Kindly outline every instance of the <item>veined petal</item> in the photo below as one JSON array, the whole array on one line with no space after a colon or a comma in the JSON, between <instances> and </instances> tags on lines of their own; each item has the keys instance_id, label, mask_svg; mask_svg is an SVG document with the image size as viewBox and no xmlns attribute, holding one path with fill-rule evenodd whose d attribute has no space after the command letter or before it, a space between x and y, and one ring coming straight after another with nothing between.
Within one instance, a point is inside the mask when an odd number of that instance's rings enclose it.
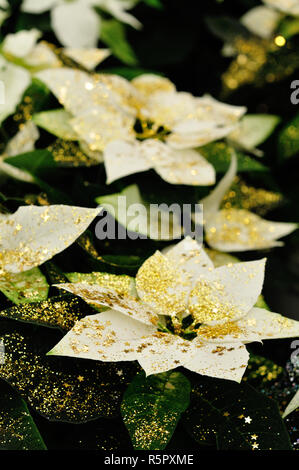
<instances>
[{"instance_id":1,"label":"veined petal","mask_svg":"<svg viewBox=\"0 0 299 470\"><path fill-rule=\"evenodd\" d=\"M90 71L94 69L102 62L111 54L109 49L87 48L79 48L67 47L69 48L64 48L63 53L79 64L84 66L88 70Z\"/></svg>"},{"instance_id":2,"label":"veined petal","mask_svg":"<svg viewBox=\"0 0 299 470\"><path fill-rule=\"evenodd\" d=\"M93 76L85 72L65 67L45 70L37 73L36 77L46 84L46 85L56 97L61 104L68 111L75 116L88 111L92 108L109 103L113 100L111 93L103 83L98 81L95 76Z\"/></svg>"},{"instance_id":3,"label":"veined petal","mask_svg":"<svg viewBox=\"0 0 299 470\"><path fill-rule=\"evenodd\" d=\"M143 149L142 144L136 141L115 140L106 146L104 153L104 159L107 176L107 184L109 184L116 180L129 175L148 170L152 167L152 163L148 158L146 153L142 151Z\"/></svg>"},{"instance_id":4,"label":"veined petal","mask_svg":"<svg viewBox=\"0 0 299 470\"><path fill-rule=\"evenodd\" d=\"M282 16L280 13L271 8L264 6L260 5L251 9L247 12L241 17L241 23L250 31L254 34L266 39L270 39L275 31Z\"/></svg>"},{"instance_id":5,"label":"veined petal","mask_svg":"<svg viewBox=\"0 0 299 470\"><path fill-rule=\"evenodd\" d=\"M76 283L58 284L56 287L60 288L79 296L84 299L88 303L97 306L107 306L129 316L134 319L146 324L153 325L157 324L158 318L156 314L148 306L143 304L142 302L132 295L126 294L117 290L118 289L108 288L95 284L83 283L83 282Z\"/></svg>"},{"instance_id":6,"label":"veined petal","mask_svg":"<svg viewBox=\"0 0 299 470\"><path fill-rule=\"evenodd\" d=\"M204 214L205 217L208 221L209 215L217 212L225 195L229 189L232 184L235 177L237 173L237 160L236 155L234 151L232 151L231 158L231 162L228 170L224 177L220 181L217 185L206 198L202 199L201 202L203 204Z\"/></svg>"},{"instance_id":7,"label":"veined petal","mask_svg":"<svg viewBox=\"0 0 299 470\"><path fill-rule=\"evenodd\" d=\"M260 339L269 339L290 338L299 336L299 322L288 318L276 313L271 312L265 309L257 308L252 308L245 317L238 321L238 325L242 328L245 328L250 331L259 336Z\"/></svg>"},{"instance_id":8,"label":"veined petal","mask_svg":"<svg viewBox=\"0 0 299 470\"><path fill-rule=\"evenodd\" d=\"M124 139L133 137L133 128L135 120L134 117L126 113L112 104L105 103L79 114L71 120L71 124L77 133L89 146L92 151L104 151L108 144L116 140ZM104 158L106 162L105 155Z\"/></svg>"},{"instance_id":9,"label":"veined petal","mask_svg":"<svg viewBox=\"0 0 299 470\"><path fill-rule=\"evenodd\" d=\"M153 74L142 74L132 80L131 83L137 90L140 93L146 98L151 97L154 93L163 92L175 92L176 90L175 86L169 79Z\"/></svg>"},{"instance_id":10,"label":"veined petal","mask_svg":"<svg viewBox=\"0 0 299 470\"><path fill-rule=\"evenodd\" d=\"M147 376L152 374L156 374L168 371L176 368L184 364L190 355L190 351L193 349L192 342L184 340L178 336L165 333L156 332L151 336L145 339L139 347L137 359L142 368L145 370Z\"/></svg>"},{"instance_id":11,"label":"veined petal","mask_svg":"<svg viewBox=\"0 0 299 470\"><path fill-rule=\"evenodd\" d=\"M69 47L82 48L87 47L87 48L96 46L100 35L100 26L101 24L99 15L94 11L92 7L81 2L64 2L63 4L59 4L52 9L51 13L52 25L57 37L63 46Z\"/></svg>"},{"instance_id":12,"label":"veined petal","mask_svg":"<svg viewBox=\"0 0 299 470\"><path fill-rule=\"evenodd\" d=\"M221 251L228 252L253 250L269 248L276 246L280 246L284 243L275 241L279 238L289 234L298 228L298 224L290 223L274 222L266 220L253 213L246 210L232 208L230 209L224 209L214 214L207 218L205 226L206 238L209 245L214 248Z\"/></svg>"},{"instance_id":13,"label":"veined petal","mask_svg":"<svg viewBox=\"0 0 299 470\"><path fill-rule=\"evenodd\" d=\"M200 273L204 273L214 268L213 263L207 254L202 246L197 241L192 239L188 236L182 241L163 250L162 254L167 258L181 270L190 276L192 282L197 279Z\"/></svg>"},{"instance_id":14,"label":"veined petal","mask_svg":"<svg viewBox=\"0 0 299 470\"><path fill-rule=\"evenodd\" d=\"M107 310L107 311L87 317L76 323L72 330L66 334L63 338L48 354L55 355L85 358L86 359L100 360L106 362L131 361L136 359L138 354L137 352L138 348L147 337L155 333L155 327L146 325L126 316L119 312L114 310Z\"/></svg>"},{"instance_id":15,"label":"veined petal","mask_svg":"<svg viewBox=\"0 0 299 470\"><path fill-rule=\"evenodd\" d=\"M288 405L283 414L283 418L287 417L289 414L296 410L299 406L299 390L298 390L294 397L293 397L291 401Z\"/></svg>"},{"instance_id":16,"label":"veined petal","mask_svg":"<svg viewBox=\"0 0 299 470\"><path fill-rule=\"evenodd\" d=\"M27 13L31 13L35 14L42 13L46 11L51 9L54 6L59 3L61 3L61 0L23 0L21 10Z\"/></svg>"},{"instance_id":17,"label":"veined petal","mask_svg":"<svg viewBox=\"0 0 299 470\"><path fill-rule=\"evenodd\" d=\"M240 342L230 344L214 343L213 344L201 343L197 339L192 342L194 344L194 353L192 360L184 364L184 367L194 372L204 375L212 377L240 382L248 364L249 356L245 346Z\"/></svg>"},{"instance_id":18,"label":"veined petal","mask_svg":"<svg viewBox=\"0 0 299 470\"><path fill-rule=\"evenodd\" d=\"M190 293L189 302L189 311L197 322L209 325L230 321L234 321L244 317L255 304L262 289L264 277L265 263L265 259L257 261L238 263L226 266L222 266L200 276L197 282Z\"/></svg>"},{"instance_id":19,"label":"veined petal","mask_svg":"<svg viewBox=\"0 0 299 470\"><path fill-rule=\"evenodd\" d=\"M139 270L136 276L136 288L139 296L145 303L153 308L159 314L173 316L184 313L186 309L186 300L191 287L191 282L187 275L177 267L174 263L157 251L156 253L145 261Z\"/></svg>"},{"instance_id":20,"label":"veined petal","mask_svg":"<svg viewBox=\"0 0 299 470\"><path fill-rule=\"evenodd\" d=\"M2 57L0 57L0 79L4 87L4 91L5 97L4 103L0 102L0 124L11 114L14 112L21 99L24 92L31 82L31 77L28 71L21 67L12 64L8 62Z\"/></svg>"},{"instance_id":21,"label":"veined petal","mask_svg":"<svg viewBox=\"0 0 299 470\"><path fill-rule=\"evenodd\" d=\"M167 148L168 158L164 164L162 157L154 166L157 173L167 182L173 184L181 184L198 186L203 185L211 185L215 183L216 175L214 167L197 151L192 149L187 149L177 150L170 147ZM168 147L165 143L161 145Z\"/></svg>"},{"instance_id":22,"label":"veined petal","mask_svg":"<svg viewBox=\"0 0 299 470\"><path fill-rule=\"evenodd\" d=\"M27 122L23 124L20 128L19 132L9 141L7 145L3 156L6 157L15 156L19 154L29 152L34 150L35 144L39 137L39 132L35 124L31 121L27 121Z\"/></svg>"},{"instance_id":23,"label":"veined petal","mask_svg":"<svg viewBox=\"0 0 299 470\"><path fill-rule=\"evenodd\" d=\"M33 49L37 41L41 36L41 32L35 28L30 30L23 30L18 32L14 34L8 34L5 38L3 42L2 49L5 54L9 54L15 57L21 58L25 58Z\"/></svg>"},{"instance_id":24,"label":"veined petal","mask_svg":"<svg viewBox=\"0 0 299 470\"><path fill-rule=\"evenodd\" d=\"M32 205L20 207L13 215L0 214L1 241L0 242L0 268L5 272L18 273L40 265L68 247L83 233L93 220L99 214L100 209L90 209L79 207L63 205L56 205L41 207Z\"/></svg>"}]
</instances>

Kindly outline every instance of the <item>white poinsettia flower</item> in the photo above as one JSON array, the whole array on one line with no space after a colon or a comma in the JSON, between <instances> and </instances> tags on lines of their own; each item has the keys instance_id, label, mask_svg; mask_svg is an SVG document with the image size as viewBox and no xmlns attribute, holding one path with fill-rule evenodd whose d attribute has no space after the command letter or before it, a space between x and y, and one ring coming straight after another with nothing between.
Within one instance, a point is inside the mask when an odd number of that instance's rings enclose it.
<instances>
[{"instance_id":1,"label":"white poinsettia flower","mask_svg":"<svg viewBox=\"0 0 299 470\"><path fill-rule=\"evenodd\" d=\"M87 228L99 213L101 209L91 209L79 207L63 205L40 206L22 206L13 214L0 214L1 239L0 242L0 270L2 274L7 273L16 273L29 270L40 265L65 249L73 243Z\"/></svg>"},{"instance_id":2,"label":"white poinsettia flower","mask_svg":"<svg viewBox=\"0 0 299 470\"><path fill-rule=\"evenodd\" d=\"M213 248L220 251L227 252L254 250L264 249L282 245L284 243L276 240L289 234L298 228L298 224L268 221L245 209L229 208L220 209L221 203L225 195L231 186L237 173L237 161L236 156L233 152L230 167L226 174L213 191L207 197L202 200L204 215L204 226L207 242Z\"/></svg>"},{"instance_id":3,"label":"white poinsettia flower","mask_svg":"<svg viewBox=\"0 0 299 470\"><path fill-rule=\"evenodd\" d=\"M154 168L162 178L173 184L207 185L215 183L215 170L194 148L205 143L222 138L230 134L237 125L240 118L245 113L245 108L231 106L220 103L210 97L196 98L191 95L176 92L173 84L167 79L151 75L143 75L130 82L123 78L115 75L101 74L93 76L81 71L65 68L38 72L37 77L43 81L70 114L67 125L72 128L80 142L92 152L103 152L109 182L128 175ZM160 117L151 112L151 97L162 94L177 96L178 101L186 95L191 104L189 109L185 109L184 103L178 107L170 100ZM174 142L179 134L180 143ZM47 118L45 112L42 118ZM48 131L52 127L48 125ZM38 124L42 125L40 119Z\"/></svg>"},{"instance_id":4,"label":"white poinsettia flower","mask_svg":"<svg viewBox=\"0 0 299 470\"><path fill-rule=\"evenodd\" d=\"M299 16L299 0L263 0L265 4L278 10L281 11L286 14L294 16Z\"/></svg>"},{"instance_id":5,"label":"white poinsettia flower","mask_svg":"<svg viewBox=\"0 0 299 470\"><path fill-rule=\"evenodd\" d=\"M104 361L126 361L137 360L148 375L167 371L182 366L200 374L239 382L245 372L249 356L244 344L254 341L260 341L265 338L290 337L299 335L299 322L287 319L278 314L254 307L263 285L265 260L233 264L216 268L204 250L193 240L187 238L164 254L157 252L145 262L139 270L136 277L136 296L120 292L114 285L83 282L63 284L57 286L80 297L90 304L111 307L107 311L87 317L77 323L74 327L48 354L76 357ZM189 327L185 328L182 322L182 317L190 317Z\"/></svg>"},{"instance_id":6,"label":"white poinsettia flower","mask_svg":"<svg viewBox=\"0 0 299 470\"><path fill-rule=\"evenodd\" d=\"M133 16L125 11L132 7L135 2L127 0L71 0L24 0L22 6L24 12L36 14L42 13L51 10L51 23L54 31L61 44L67 47L84 48L92 48L96 46L100 36L101 24L101 19L99 15L95 10L95 7L99 7L105 10L123 22L128 23L135 27L139 27L140 24Z\"/></svg>"},{"instance_id":7,"label":"white poinsettia flower","mask_svg":"<svg viewBox=\"0 0 299 470\"><path fill-rule=\"evenodd\" d=\"M17 133L8 143L3 153L0 157L0 172L2 172L6 175L19 180L31 183L34 183L34 177L29 173L13 166L9 164L9 158L20 154L33 151L35 147L35 143L38 139L40 135L38 129L32 121L28 121L21 125L20 129ZM8 159L8 161L3 161L4 159Z\"/></svg>"},{"instance_id":8,"label":"white poinsettia flower","mask_svg":"<svg viewBox=\"0 0 299 470\"><path fill-rule=\"evenodd\" d=\"M283 414L283 418L287 417L290 414L298 408L299 408L299 390L298 390L295 395L290 402L285 410Z\"/></svg>"}]
</instances>

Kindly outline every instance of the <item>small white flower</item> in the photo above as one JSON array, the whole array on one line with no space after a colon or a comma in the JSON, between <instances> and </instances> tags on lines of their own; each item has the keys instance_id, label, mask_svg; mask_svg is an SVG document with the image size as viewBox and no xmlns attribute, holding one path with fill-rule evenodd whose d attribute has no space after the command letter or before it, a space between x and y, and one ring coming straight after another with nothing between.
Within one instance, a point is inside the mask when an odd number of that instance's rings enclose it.
<instances>
[{"instance_id":1,"label":"small white flower","mask_svg":"<svg viewBox=\"0 0 299 470\"><path fill-rule=\"evenodd\" d=\"M268 221L249 211L244 209L229 208L220 210L220 206L223 199L232 184L237 172L237 159L233 152L230 167L226 174L213 191L202 201L204 213L204 227L208 244L213 248L220 251L227 252L254 250L269 248L277 246L282 246L283 242L276 241L280 238L289 234L298 228L298 224Z\"/></svg>"},{"instance_id":2,"label":"small white flower","mask_svg":"<svg viewBox=\"0 0 299 470\"><path fill-rule=\"evenodd\" d=\"M95 11L94 7L100 7L121 21L138 28L142 25L132 16L125 11L132 7L136 2L132 0L41 0L24 0L22 7L23 12L38 14L51 10L51 22L54 31L61 44L67 47L84 48L92 48L96 46L100 35L101 21L99 14Z\"/></svg>"},{"instance_id":3,"label":"small white flower","mask_svg":"<svg viewBox=\"0 0 299 470\"><path fill-rule=\"evenodd\" d=\"M74 327L54 348L49 354L84 358L105 361L126 361L137 360L148 375L167 371L182 366L200 374L239 382L245 372L249 356L245 343L264 339L297 336L299 332L299 322L287 319L278 314L254 307L263 286L265 260L236 264L214 268L212 262L202 248L188 237L165 254L157 252L142 265L136 276L136 288L138 296L122 293L108 285L83 283L64 284L56 286L81 297L90 304L110 307L107 311L87 317L77 323ZM192 341L186 339L186 330L182 329L181 319L191 314L192 326L188 327L197 335ZM173 334L167 331L167 319L171 319L174 326Z\"/></svg>"}]
</instances>

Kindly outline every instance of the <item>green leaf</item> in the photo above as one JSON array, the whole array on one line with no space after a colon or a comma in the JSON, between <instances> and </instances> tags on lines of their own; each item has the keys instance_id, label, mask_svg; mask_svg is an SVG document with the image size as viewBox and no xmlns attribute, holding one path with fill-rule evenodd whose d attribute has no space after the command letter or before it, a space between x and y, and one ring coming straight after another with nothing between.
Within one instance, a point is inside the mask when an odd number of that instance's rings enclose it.
<instances>
[{"instance_id":1,"label":"green leaf","mask_svg":"<svg viewBox=\"0 0 299 470\"><path fill-rule=\"evenodd\" d=\"M44 129L58 137L70 141L74 140L74 141L78 140L78 136L70 124L70 120L72 117L72 115L63 109L54 110L38 113L33 116L33 120L36 125Z\"/></svg>"},{"instance_id":2,"label":"green leaf","mask_svg":"<svg viewBox=\"0 0 299 470\"><path fill-rule=\"evenodd\" d=\"M61 329L63 331L69 331L74 326L75 322L85 317L86 315L94 313L94 310L78 297L70 295L60 295L51 298L45 301L37 302L18 306L14 306L0 311L0 317L38 325Z\"/></svg>"},{"instance_id":3,"label":"green leaf","mask_svg":"<svg viewBox=\"0 0 299 470\"><path fill-rule=\"evenodd\" d=\"M49 286L45 277L37 267L21 273L13 274L8 273L0 277L0 291L15 304L21 304L40 301L47 299Z\"/></svg>"},{"instance_id":4,"label":"green leaf","mask_svg":"<svg viewBox=\"0 0 299 470\"><path fill-rule=\"evenodd\" d=\"M41 177L47 175L48 171L56 168L57 166L54 160L52 155L49 151L45 150L34 150L36 151L29 152L19 155L13 157L9 157L3 160L7 163L20 169L24 170L28 172L34 176Z\"/></svg>"},{"instance_id":5,"label":"green leaf","mask_svg":"<svg viewBox=\"0 0 299 470\"><path fill-rule=\"evenodd\" d=\"M137 58L133 50L127 40L125 34L125 29L124 25L115 19L107 20L102 19L101 24L101 40L107 45L108 45L114 55L123 62L129 65L136 65L138 62Z\"/></svg>"},{"instance_id":6,"label":"green leaf","mask_svg":"<svg viewBox=\"0 0 299 470\"><path fill-rule=\"evenodd\" d=\"M46 328L1 320L0 325L0 338L3 342L5 347L5 363L0 365L0 378L7 382L28 402L32 408L46 418L53 421L64 421L74 423L81 423L102 417L111 418L118 416L122 395L136 373L136 365L132 363L106 363L98 361L76 360L72 358L50 357L46 355L61 336L57 331Z\"/></svg>"},{"instance_id":7,"label":"green leaf","mask_svg":"<svg viewBox=\"0 0 299 470\"><path fill-rule=\"evenodd\" d=\"M229 140L233 143L237 144L241 148L247 150L253 150L257 146L263 143L272 133L281 120L277 115L258 114L253 115L247 115L243 117L237 130L232 133L229 137Z\"/></svg>"},{"instance_id":8,"label":"green leaf","mask_svg":"<svg viewBox=\"0 0 299 470\"><path fill-rule=\"evenodd\" d=\"M163 7L163 5L160 0L143 0L144 3L153 8L160 9L164 8Z\"/></svg>"},{"instance_id":9,"label":"green leaf","mask_svg":"<svg viewBox=\"0 0 299 470\"><path fill-rule=\"evenodd\" d=\"M299 18L295 17L286 17L280 24L279 26L278 33L287 39L288 39L297 34L299 34Z\"/></svg>"},{"instance_id":10,"label":"green leaf","mask_svg":"<svg viewBox=\"0 0 299 470\"><path fill-rule=\"evenodd\" d=\"M257 448L261 450L291 450L290 440L276 402L260 393L245 383L238 384L234 382L205 377L201 377L199 382L192 388L191 404L184 417L184 423L187 430L196 441L210 445L217 443L218 450L249 450Z\"/></svg>"},{"instance_id":11,"label":"green leaf","mask_svg":"<svg viewBox=\"0 0 299 470\"><path fill-rule=\"evenodd\" d=\"M19 396L9 385L2 381L0 381L0 427L1 431L0 436L0 450L46 450L45 444L30 414L26 404Z\"/></svg>"},{"instance_id":12,"label":"green leaf","mask_svg":"<svg viewBox=\"0 0 299 470\"><path fill-rule=\"evenodd\" d=\"M171 371L146 377L143 372L138 374L129 386L125 393L121 407L121 412L126 426L130 435L135 450L163 450L171 438L180 418L181 414L185 411L189 404L190 388L190 384L184 375L179 372Z\"/></svg>"},{"instance_id":13,"label":"green leaf","mask_svg":"<svg viewBox=\"0 0 299 470\"><path fill-rule=\"evenodd\" d=\"M223 142L214 142L199 148L199 152L215 167L216 172L223 173L227 171L230 164L231 158L231 147L227 143ZM237 152L238 168L238 172L259 171L268 171L267 167L266 167L258 161L242 153Z\"/></svg>"},{"instance_id":14,"label":"green leaf","mask_svg":"<svg viewBox=\"0 0 299 470\"><path fill-rule=\"evenodd\" d=\"M299 112L284 128L279 135L278 145L278 149L279 153L282 158L289 158L293 156L299 152Z\"/></svg>"}]
</instances>

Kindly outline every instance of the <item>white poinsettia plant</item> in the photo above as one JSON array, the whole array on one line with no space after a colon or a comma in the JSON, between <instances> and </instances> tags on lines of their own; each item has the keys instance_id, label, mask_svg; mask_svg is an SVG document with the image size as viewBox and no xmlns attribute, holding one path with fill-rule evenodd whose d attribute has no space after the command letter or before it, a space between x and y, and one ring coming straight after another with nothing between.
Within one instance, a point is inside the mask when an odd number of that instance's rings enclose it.
<instances>
[{"instance_id":1,"label":"white poinsettia plant","mask_svg":"<svg viewBox=\"0 0 299 470\"><path fill-rule=\"evenodd\" d=\"M174 369L180 366L203 375L240 382L247 366L249 355L246 349L246 343L268 339L293 337L299 335L299 323L267 310L254 307L262 289L264 277L265 259L249 262L238 263L215 267L207 254L194 240L187 238L164 253L158 252L146 260L137 273L135 282L126 292L119 276L119 289L114 278L114 284L79 282L56 285L58 287L81 297L93 306L106 306L109 310L86 317L77 323L48 354L58 355L112 362L137 360L147 375L156 374Z\"/></svg>"},{"instance_id":2,"label":"white poinsettia plant","mask_svg":"<svg viewBox=\"0 0 299 470\"><path fill-rule=\"evenodd\" d=\"M89 48L96 47L98 41L101 33L101 15L94 9L97 7L108 13L122 22L130 25L136 28L141 28L141 23L127 11L135 6L138 0L24 0L22 4L22 10L26 13L39 14L50 11L51 15L51 24L54 32L62 45L68 47L82 48L85 47Z\"/></svg>"}]
</instances>

